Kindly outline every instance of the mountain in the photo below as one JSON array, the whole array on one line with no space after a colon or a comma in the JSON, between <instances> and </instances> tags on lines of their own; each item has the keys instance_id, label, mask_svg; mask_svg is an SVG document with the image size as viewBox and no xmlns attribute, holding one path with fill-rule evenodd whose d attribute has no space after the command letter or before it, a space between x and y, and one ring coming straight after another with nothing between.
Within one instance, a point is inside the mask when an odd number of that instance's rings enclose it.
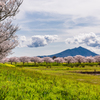
<instances>
[{"instance_id":1,"label":"mountain","mask_svg":"<svg viewBox=\"0 0 100 100\"><path fill-rule=\"evenodd\" d=\"M63 57L72 56L81 55L86 57L87 56L94 56L99 55L95 53L90 51L90 50L87 49L80 46L81 47L70 49L68 49L59 53L51 55L43 56L38 56L41 57L53 57L54 56L59 57Z\"/></svg>"}]
</instances>

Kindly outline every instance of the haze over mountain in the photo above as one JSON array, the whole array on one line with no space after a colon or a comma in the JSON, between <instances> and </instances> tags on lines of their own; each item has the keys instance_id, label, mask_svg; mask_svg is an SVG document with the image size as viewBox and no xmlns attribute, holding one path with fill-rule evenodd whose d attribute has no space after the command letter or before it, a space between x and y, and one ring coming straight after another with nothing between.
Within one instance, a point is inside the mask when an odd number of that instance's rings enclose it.
<instances>
[{"instance_id":1,"label":"haze over mountain","mask_svg":"<svg viewBox=\"0 0 100 100\"><path fill-rule=\"evenodd\" d=\"M54 56L59 57L63 57L72 56L81 55L86 57L87 56L94 56L99 55L95 53L90 51L90 50L87 49L80 46L81 47L70 49L68 49L59 53L51 55L41 56L39 57L47 57L45 56L49 57L53 57Z\"/></svg>"}]
</instances>

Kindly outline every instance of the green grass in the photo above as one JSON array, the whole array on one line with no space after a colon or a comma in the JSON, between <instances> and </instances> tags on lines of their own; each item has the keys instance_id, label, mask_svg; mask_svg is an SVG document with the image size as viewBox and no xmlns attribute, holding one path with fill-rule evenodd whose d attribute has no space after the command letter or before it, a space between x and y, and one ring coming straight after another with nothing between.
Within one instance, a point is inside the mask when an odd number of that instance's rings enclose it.
<instances>
[{"instance_id":1,"label":"green grass","mask_svg":"<svg viewBox=\"0 0 100 100\"><path fill-rule=\"evenodd\" d=\"M100 76L92 75L86 75L78 73L75 73L75 71L93 71L94 69L99 70L100 70L100 68L95 66L91 67L89 66L84 67L86 68L82 68L74 67L72 68L64 66L53 66L50 68L46 68L45 66L31 67L9 67L9 65L2 64L2 66L0 63L0 100L100 100Z\"/></svg>"},{"instance_id":2,"label":"green grass","mask_svg":"<svg viewBox=\"0 0 100 100\"><path fill-rule=\"evenodd\" d=\"M52 68L40 67L42 66L38 67L24 67L24 69L26 69L30 71L35 71L45 74L58 76L62 78L74 80L77 81L75 80L86 83L96 84L100 85L100 75L90 75L78 73L75 72L87 72L94 71L95 68L97 70L95 71L100 71L100 67L94 67L96 66L92 67L88 67L88 66L84 68L73 67L73 68L66 67L60 66L62 67L55 66L57 67L53 66L55 67L52 66Z\"/></svg>"}]
</instances>

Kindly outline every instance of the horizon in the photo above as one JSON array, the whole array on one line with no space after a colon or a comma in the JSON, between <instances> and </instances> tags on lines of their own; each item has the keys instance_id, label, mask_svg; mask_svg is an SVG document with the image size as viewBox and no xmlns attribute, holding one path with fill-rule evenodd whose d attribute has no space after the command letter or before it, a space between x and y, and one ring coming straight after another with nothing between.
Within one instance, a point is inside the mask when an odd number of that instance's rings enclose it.
<instances>
[{"instance_id":1,"label":"horizon","mask_svg":"<svg viewBox=\"0 0 100 100\"><path fill-rule=\"evenodd\" d=\"M80 48L82 48L87 50L89 50L81 46L77 47L71 49L67 49L62 51L60 51L54 54L44 55L37 55L38 58L39 57L43 57L47 56L47 57L51 56L55 56L57 54L64 52L68 50L72 50ZM95 54L100 55L96 53L91 51L90 49L89 52L91 52ZM30 57L36 57L36 56L27 56ZM16 56L11 56L14 57L18 57ZM21 57L23 56L18 56ZM8 58L9 58L9 57L8 56Z\"/></svg>"}]
</instances>

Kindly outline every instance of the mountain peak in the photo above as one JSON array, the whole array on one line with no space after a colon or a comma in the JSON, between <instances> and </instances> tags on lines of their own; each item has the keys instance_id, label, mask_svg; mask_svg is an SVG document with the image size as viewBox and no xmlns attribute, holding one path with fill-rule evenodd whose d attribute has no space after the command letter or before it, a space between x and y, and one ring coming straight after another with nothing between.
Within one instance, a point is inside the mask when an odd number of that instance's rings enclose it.
<instances>
[{"instance_id":1,"label":"mountain peak","mask_svg":"<svg viewBox=\"0 0 100 100\"><path fill-rule=\"evenodd\" d=\"M76 49L80 48L85 49L84 47L80 46L75 48L78 48ZM75 49L74 47L73 49Z\"/></svg>"},{"instance_id":2,"label":"mountain peak","mask_svg":"<svg viewBox=\"0 0 100 100\"><path fill-rule=\"evenodd\" d=\"M72 56L81 55L86 57L87 56L94 56L99 55L83 47L79 46L79 47L71 49L68 49L59 53L51 55L48 55L48 57L53 57L54 56L59 57L63 57ZM43 57L44 57L44 56L43 55Z\"/></svg>"},{"instance_id":3,"label":"mountain peak","mask_svg":"<svg viewBox=\"0 0 100 100\"><path fill-rule=\"evenodd\" d=\"M80 46L79 46L78 48L84 48Z\"/></svg>"}]
</instances>

